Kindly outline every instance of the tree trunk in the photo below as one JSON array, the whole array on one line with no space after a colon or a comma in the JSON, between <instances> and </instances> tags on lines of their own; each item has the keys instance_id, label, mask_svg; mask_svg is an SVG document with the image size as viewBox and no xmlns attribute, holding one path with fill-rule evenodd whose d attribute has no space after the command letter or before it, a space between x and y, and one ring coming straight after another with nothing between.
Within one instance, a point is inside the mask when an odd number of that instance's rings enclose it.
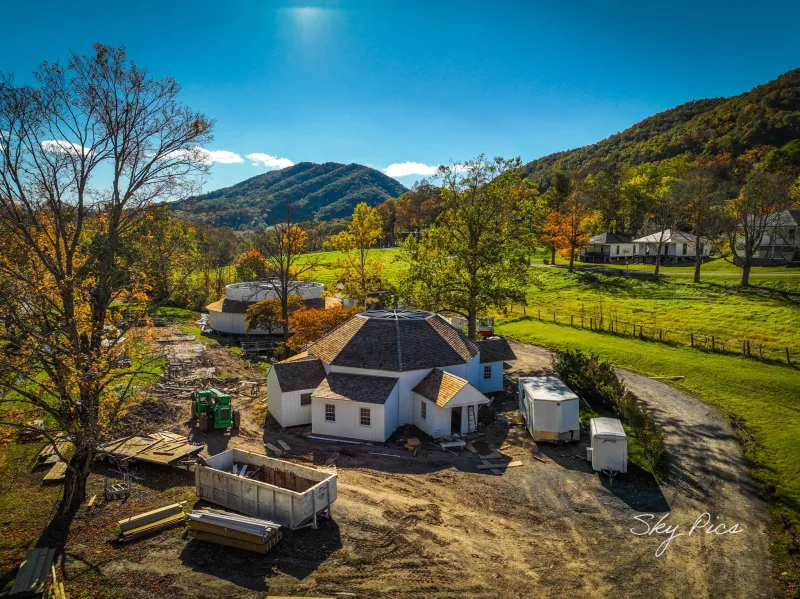
<instances>
[{"instance_id":1,"label":"tree trunk","mask_svg":"<svg viewBox=\"0 0 800 599\"><path fill-rule=\"evenodd\" d=\"M749 287L749 279L751 267L749 260L744 262L741 283L741 287Z\"/></svg>"},{"instance_id":2,"label":"tree trunk","mask_svg":"<svg viewBox=\"0 0 800 599\"><path fill-rule=\"evenodd\" d=\"M476 311L470 310L468 313L468 337L473 340L475 340L477 335L477 318Z\"/></svg>"},{"instance_id":3,"label":"tree trunk","mask_svg":"<svg viewBox=\"0 0 800 599\"><path fill-rule=\"evenodd\" d=\"M659 243L657 250L655 265L655 270L654 272L656 281L660 280L659 279L660 262L661 260L662 243Z\"/></svg>"},{"instance_id":4,"label":"tree trunk","mask_svg":"<svg viewBox=\"0 0 800 599\"><path fill-rule=\"evenodd\" d=\"M551 248L551 264L555 264L556 260L556 250L554 246L552 247Z\"/></svg>"},{"instance_id":5,"label":"tree trunk","mask_svg":"<svg viewBox=\"0 0 800 599\"><path fill-rule=\"evenodd\" d=\"M570 247L570 256L569 263L568 272L572 273L574 269L574 247Z\"/></svg>"},{"instance_id":6,"label":"tree trunk","mask_svg":"<svg viewBox=\"0 0 800 599\"><path fill-rule=\"evenodd\" d=\"M699 246L699 243L696 243L695 271L694 272L694 283L700 283L700 279L701 271L700 272L702 261L702 247Z\"/></svg>"},{"instance_id":7,"label":"tree trunk","mask_svg":"<svg viewBox=\"0 0 800 599\"><path fill-rule=\"evenodd\" d=\"M69 466L66 472L63 489L63 494L58 513L58 518L64 520L71 520L74 515L80 506L86 494L86 482L89 474L89 470L94 457L94 450L87 450L85 449L75 452L69 462Z\"/></svg>"}]
</instances>

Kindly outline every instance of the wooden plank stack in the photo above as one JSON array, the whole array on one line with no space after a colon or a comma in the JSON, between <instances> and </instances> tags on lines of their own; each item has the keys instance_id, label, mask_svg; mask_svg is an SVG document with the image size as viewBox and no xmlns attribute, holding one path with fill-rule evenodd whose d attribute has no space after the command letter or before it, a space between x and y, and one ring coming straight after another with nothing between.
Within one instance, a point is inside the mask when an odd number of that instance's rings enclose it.
<instances>
[{"instance_id":1,"label":"wooden plank stack","mask_svg":"<svg viewBox=\"0 0 800 599\"><path fill-rule=\"evenodd\" d=\"M193 510L188 516L187 527L192 538L199 540L233 547L259 553L266 553L276 545L281 539L280 525L270 521L243 516L221 510L211 509Z\"/></svg>"},{"instance_id":2,"label":"wooden plank stack","mask_svg":"<svg viewBox=\"0 0 800 599\"><path fill-rule=\"evenodd\" d=\"M126 541L142 537L165 529L179 524L185 521L186 516L183 510L183 503L176 503L165 507L131 517L118 521L120 532L119 540Z\"/></svg>"},{"instance_id":3,"label":"wooden plank stack","mask_svg":"<svg viewBox=\"0 0 800 599\"><path fill-rule=\"evenodd\" d=\"M37 548L27 551L16 577L12 587L8 594L10 597L19 596L19 597L42 594L49 575L50 575L55 549L47 548Z\"/></svg>"}]
</instances>

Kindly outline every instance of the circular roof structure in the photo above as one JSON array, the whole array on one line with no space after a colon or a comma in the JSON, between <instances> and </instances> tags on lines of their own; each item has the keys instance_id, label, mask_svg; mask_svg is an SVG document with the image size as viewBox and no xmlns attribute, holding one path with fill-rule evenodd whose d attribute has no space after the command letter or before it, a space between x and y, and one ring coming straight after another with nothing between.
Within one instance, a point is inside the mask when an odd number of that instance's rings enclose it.
<instances>
[{"instance_id":1,"label":"circular roof structure","mask_svg":"<svg viewBox=\"0 0 800 599\"><path fill-rule=\"evenodd\" d=\"M432 312L421 310L395 309L387 310L373 310L362 312L358 316L366 319L385 320L427 320L435 316Z\"/></svg>"}]
</instances>

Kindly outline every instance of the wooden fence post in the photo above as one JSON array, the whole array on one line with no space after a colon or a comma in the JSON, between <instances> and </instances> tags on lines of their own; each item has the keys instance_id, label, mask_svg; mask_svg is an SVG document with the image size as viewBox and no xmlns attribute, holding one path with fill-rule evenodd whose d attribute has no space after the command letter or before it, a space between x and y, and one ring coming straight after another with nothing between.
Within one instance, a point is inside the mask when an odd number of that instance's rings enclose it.
<instances>
[{"instance_id":1,"label":"wooden fence post","mask_svg":"<svg viewBox=\"0 0 800 599\"><path fill-rule=\"evenodd\" d=\"M556 323L556 314L554 311L553 316L553 322Z\"/></svg>"},{"instance_id":2,"label":"wooden fence post","mask_svg":"<svg viewBox=\"0 0 800 599\"><path fill-rule=\"evenodd\" d=\"M692 349L694 346L694 337L693 332L690 332L690 342Z\"/></svg>"},{"instance_id":3,"label":"wooden fence post","mask_svg":"<svg viewBox=\"0 0 800 599\"><path fill-rule=\"evenodd\" d=\"M747 355L749 357L751 357L751 350L750 341L748 340L746 341Z\"/></svg>"},{"instance_id":4,"label":"wooden fence post","mask_svg":"<svg viewBox=\"0 0 800 599\"><path fill-rule=\"evenodd\" d=\"M659 332L659 341L663 341L663 329L660 329Z\"/></svg>"},{"instance_id":5,"label":"wooden fence post","mask_svg":"<svg viewBox=\"0 0 800 599\"><path fill-rule=\"evenodd\" d=\"M712 343L712 351L715 351L715 337L713 336L711 337Z\"/></svg>"},{"instance_id":6,"label":"wooden fence post","mask_svg":"<svg viewBox=\"0 0 800 599\"><path fill-rule=\"evenodd\" d=\"M570 326L574 326L574 316L572 315L570 315Z\"/></svg>"},{"instance_id":7,"label":"wooden fence post","mask_svg":"<svg viewBox=\"0 0 800 599\"><path fill-rule=\"evenodd\" d=\"M594 318L590 317L590 330L593 330L593 319Z\"/></svg>"}]
</instances>

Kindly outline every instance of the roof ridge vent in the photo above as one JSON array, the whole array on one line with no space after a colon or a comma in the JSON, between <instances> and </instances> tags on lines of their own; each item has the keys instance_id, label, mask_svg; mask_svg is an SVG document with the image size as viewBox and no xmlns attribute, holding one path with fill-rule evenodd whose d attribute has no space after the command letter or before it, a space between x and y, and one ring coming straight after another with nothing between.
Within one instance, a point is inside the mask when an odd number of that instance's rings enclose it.
<instances>
[{"instance_id":1,"label":"roof ridge vent","mask_svg":"<svg viewBox=\"0 0 800 599\"><path fill-rule=\"evenodd\" d=\"M401 340L400 338L401 334L400 319L395 319L396 336L397 348L398 362L399 370L403 371L402 349L401 344Z\"/></svg>"}]
</instances>

